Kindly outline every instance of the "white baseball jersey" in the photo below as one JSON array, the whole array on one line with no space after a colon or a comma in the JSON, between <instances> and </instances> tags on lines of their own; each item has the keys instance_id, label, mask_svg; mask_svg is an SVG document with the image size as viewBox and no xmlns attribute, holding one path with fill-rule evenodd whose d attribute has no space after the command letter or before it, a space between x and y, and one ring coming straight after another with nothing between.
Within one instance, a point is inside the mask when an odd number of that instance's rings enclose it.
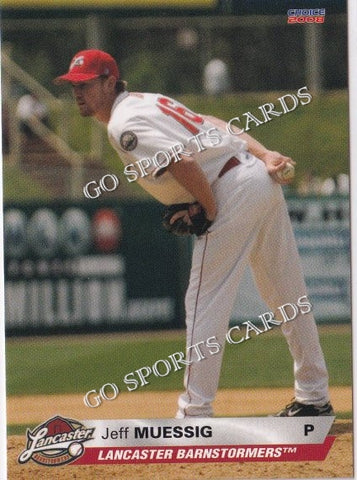
<instances>
[{"instance_id":1,"label":"white baseball jersey","mask_svg":"<svg viewBox=\"0 0 357 480\"><path fill-rule=\"evenodd\" d=\"M177 418L209 416L213 414L212 405L217 390L227 331L238 286L247 265L251 265L260 294L274 315L283 304L296 304L298 299L307 295L299 257L281 187L267 173L264 163L246 151L245 143L233 136L219 131L211 124L179 103L165 96L153 94L137 94L124 92L116 99L108 127L109 138L126 166L124 170L130 181L138 181L147 191L164 204L192 201L192 197L165 168L170 161L179 161L183 152L199 153L196 157L209 181L217 204L217 216L209 231L195 240L189 286L186 294L187 356L188 363L185 374L185 392L179 397ZM295 399L302 403L322 405L328 401L328 376L312 311L300 313L294 320L280 325L294 360ZM222 173L222 168L232 156L239 157L240 163ZM237 387L242 369L237 346ZM222 347L213 354L208 345L213 343ZM198 358L194 345L202 345L202 355ZM261 352L263 358L270 352ZM253 316L264 312L251 312Z\"/></svg>"},{"instance_id":2,"label":"white baseball jersey","mask_svg":"<svg viewBox=\"0 0 357 480\"><path fill-rule=\"evenodd\" d=\"M196 158L211 184L216 180L221 169L229 158L246 150L246 142L230 134L223 132L197 114L189 110L182 104L160 94L140 93L131 93L125 92L119 95L113 106L111 118L108 127L108 133L111 144L117 151L125 166L124 172L129 182L136 181L153 196L161 202L167 205L177 203L194 201L192 195L183 188L165 168L171 162L179 162L182 154L190 155L197 154ZM245 161L244 154L240 160Z\"/></svg>"}]
</instances>

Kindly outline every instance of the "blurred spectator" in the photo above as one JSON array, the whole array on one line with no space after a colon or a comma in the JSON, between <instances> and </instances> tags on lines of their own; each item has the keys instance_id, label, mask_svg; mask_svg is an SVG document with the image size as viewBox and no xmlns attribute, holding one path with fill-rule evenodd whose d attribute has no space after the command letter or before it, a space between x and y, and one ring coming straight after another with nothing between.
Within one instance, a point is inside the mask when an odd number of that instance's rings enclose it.
<instances>
[{"instance_id":1,"label":"blurred spectator","mask_svg":"<svg viewBox=\"0 0 357 480\"><path fill-rule=\"evenodd\" d=\"M349 188L350 190L349 181L349 175L345 174L339 174L337 178L337 189L339 193L344 194L349 194Z\"/></svg>"},{"instance_id":2,"label":"blurred spectator","mask_svg":"<svg viewBox=\"0 0 357 480\"><path fill-rule=\"evenodd\" d=\"M302 177L299 183L297 188L297 192L301 195L307 195L311 194L316 195L349 194L349 175L345 174L340 174L336 176L330 177L323 179L315 175L310 172L306 172Z\"/></svg>"},{"instance_id":3,"label":"blurred spectator","mask_svg":"<svg viewBox=\"0 0 357 480\"><path fill-rule=\"evenodd\" d=\"M178 31L176 38L176 41L178 46L183 49L188 50L192 49L196 47L199 39L197 31L191 28L183 28Z\"/></svg>"},{"instance_id":4,"label":"blurred spectator","mask_svg":"<svg viewBox=\"0 0 357 480\"><path fill-rule=\"evenodd\" d=\"M231 84L229 74L228 67L225 62L218 58L214 58L207 63L204 69L203 76L203 85L205 93L212 95L217 95L225 93L230 90Z\"/></svg>"},{"instance_id":5,"label":"blurred spectator","mask_svg":"<svg viewBox=\"0 0 357 480\"><path fill-rule=\"evenodd\" d=\"M312 171L306 171L303 175L298 185L297 190L300 195L306 195L315 194L317 195L321 193L321 188L323 180L319 177Z\"/></svg>"},{"instance_id":6,"label":"blurred spectator","mask_svg":"<svg viewBox=\"0 0 357 480\"><path fill-rule=\"evenodd\" d=\"M321 185L321 188L320 193L323 195L331 195L335 193L336 191L336 182L334 178L331 177L324 179Z\"/></svg>"},{"instance_id":7,"label":"blurred spectator","mask_svg":"<svg viewBox=\"0 0 357 480\"><path fill-rule=\"evenodd\" d=\"M31 128L30 123L31 119L36 118L47 126L48 126L48 110L46 106L41 102L35 94L31 93L22 96L19 100L17 107L16 113L17 117L20 121L20 130L28 137L35 135Z\"/></svg>"}]
</instances>

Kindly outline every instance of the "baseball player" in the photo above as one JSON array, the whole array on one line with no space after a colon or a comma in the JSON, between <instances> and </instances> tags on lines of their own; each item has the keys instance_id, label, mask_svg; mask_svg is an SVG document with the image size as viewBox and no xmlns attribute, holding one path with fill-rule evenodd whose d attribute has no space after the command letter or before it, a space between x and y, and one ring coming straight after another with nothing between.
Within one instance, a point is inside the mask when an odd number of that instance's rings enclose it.
<instances>
[{"instance_id":1,"label":"baseball player","mask_svg":"<svg viewBox=\"0 0 357 480\"><path fill-rule=\"evenodd\" d=\"M98 50L85 50L75 54L67 73L55 79L55 83L70 82L81 116L93 116L107 125L109 139L125 166L124 172L129 182L136 181L155 198L169 207L165 220L165 227L175 232L195 234L191 273L185 301L187 334L187 350L185 378L185 392L179 396L177 418L192 417L207 417L213 415L212 403L217 391L227 330L239 283L246 266L250 264L261 296L277 318L279 307L288 303L295 304L298 299L307 295L299 258L281 185L289 182L280 177L279 172L283 171L288 163L294 163L290 158L269 150L245 133L233 134L227 131L225 122L214 117L196 114L174 99L158 94L129 92L120 76L116 61L108 54ZM294 361L295 399L276 416L307 416L334 415L329 399L327 370L319 342L316 324L310 309L289 322L280 323ZM237 361L237 378L241 370ZM212 355L212 344L217 348Z\"/></svg>"}]
</instances>

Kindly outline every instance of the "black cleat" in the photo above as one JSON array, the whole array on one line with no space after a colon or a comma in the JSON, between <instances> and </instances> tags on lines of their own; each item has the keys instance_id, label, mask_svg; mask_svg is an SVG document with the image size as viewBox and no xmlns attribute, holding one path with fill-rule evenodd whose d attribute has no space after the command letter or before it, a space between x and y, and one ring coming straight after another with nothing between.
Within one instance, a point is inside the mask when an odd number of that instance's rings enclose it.
<instances>
[{"instance_id":1,"label":"black cleat","mask_svg":"<svg viewBox=\"0 0 357 480\"><path fill-rule=\"evenodd\" d=\"M329 402L322 406L316 406L312 404L304 404L294 401L289 404L283 409L273 416L278 417L294 417L317 416L334 416L335 414L332 406L330 402Z\"/></svg>"}]
</instances>

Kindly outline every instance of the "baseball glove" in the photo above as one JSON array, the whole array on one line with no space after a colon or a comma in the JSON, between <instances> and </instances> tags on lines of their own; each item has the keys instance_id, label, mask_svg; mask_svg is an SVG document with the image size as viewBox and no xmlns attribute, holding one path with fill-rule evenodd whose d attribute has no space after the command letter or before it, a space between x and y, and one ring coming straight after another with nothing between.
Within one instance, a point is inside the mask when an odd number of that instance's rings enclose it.
<instances>
[{"instance_id":1,"label":"baseball glove","mask_svg":"<svg viewBox=\"0 0 357 480\"><path fill-rule=\"evenodd\" d=\"M179 236L184 236L194 234L198 236L203 235L208 229L212 225L212 221L208 220L204 210L198 202L193 203L183 203L170 205L165 209L162 223L165 229L169 232ZM171 224L170 222L173 216L178 213L181 215Z\"/></svg>"}]
</instances>

